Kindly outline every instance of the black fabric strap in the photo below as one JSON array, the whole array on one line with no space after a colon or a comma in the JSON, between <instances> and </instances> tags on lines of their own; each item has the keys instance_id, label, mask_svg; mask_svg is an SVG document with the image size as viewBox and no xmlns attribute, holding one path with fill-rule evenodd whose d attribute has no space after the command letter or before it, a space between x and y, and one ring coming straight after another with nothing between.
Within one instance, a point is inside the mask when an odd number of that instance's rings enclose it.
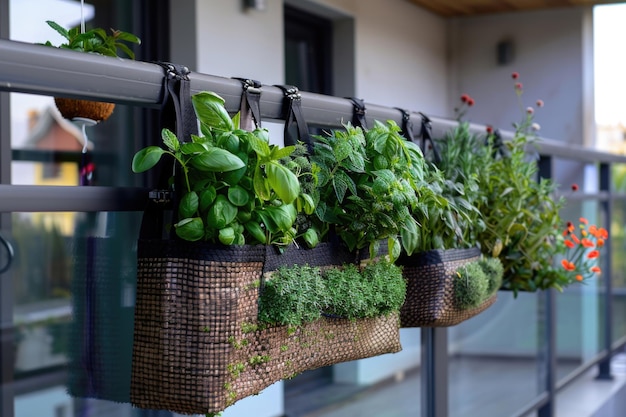
<instances>
[{"instance_id":1,"label":"black fabric strap","mask_svg":"<svg viewBox=\"0 0 626 417\"><path fill-rule=\"evenodd\" d=\"M502 139L502 137L500 132L497 128L493 133L493 137L494 137L492 145L493 145L494 149L493 157L496 158L498 154L499 155L504 158L508 158L510 156Z\"/></svg>"},{"instance_id":2,"label":"black fabric strap","mask_svg":"<svg viewBox=\"0 0 626 417\"><path fill-rule=\"evenodd\" d=\"M360 127L367 130L366 115L366 109L365 105L364 100L354 97L347 97L353 104L353 117L352 122L353 126Z\"/></svg>"},{"instance_id":3,"label":"black fabric strap","mask_svg":"<svg viewBox=\"0 0 626 417\"><path fill-rule=\"evenodd\" d=\"M401 108L395 108L400 111L402 115L401 133L407 140L413 142L415 139L413 128L413 124L410 117L410 113L406 110Z\"/></svg>"},{"instance_id":4,"label":"black fabric strap","mask_svg":"<svg viewBox=\"0 0 626 417\"><path fill-rule=\"evenodd\" d=\"M284 145L287 146L296 144L298 140L306 145L309 154L313 153L313 145L311 137L308 130L308 126L302 113L301 102L301 96L297 87L288 85L275 85L283 91L284 95L283 116L285 120L284 137ZM298 139L295 138L291 131L291 127L295 122Z\"/></svg>"},{"instance_id":5,"label":"black fabric strap","mask_svg":"<svg viewBox=\"0 0 626 417\"><path fill-rule=\"evenodd\" d=\"M174 132L181 143L191 141L191 135L198 135L197 119L192 102L189 76L190 71L186 66L163 62L155 62L164 68L163 91L160 116L162 124L162 128L166 128ZM141 239L152 238L158 239L163 237L164 215L164 210L171 207L173 211L171 217L174 221L177 217L177 209L180 196L176 191L183 188L181 169L173 162L162 170L158 185L159 189L151 192L148 199L148 205L144 213L140 233ZM173 189L169 182L169 178L174 175ZM175 238L173 226L170 231L170 238Z\"/></svg>"},{"instance_id":6,"label":"black fabric strap","mask_svg":"<svg viewBox=\"0 0 626 417\"><path fill-rule=\"evenodd\" d=\"M426 148L429 142L432 149L434 163L438 165L441 161L441 156L439 152L438 148L432 138L432 124L430 120L427 116L422 113L420 113L422 119L421 122L420 135L422 140L421 147L424 153L428 150Z\"/></svg>"},{"instance_id":7,"label":"black fabric strap","mask_svg":"<svg viewBox=\"0 0 626 417\"><path fill-rule=\"evenodd\" d=\"M240 108L240 125L241 129L251 131L257 128L261 128L261 120L260 101L262 90L262 84L258 81L250 79L234 77L238 80L242 82L243 93L242 94Z\"/></svg>"}]
</instances>

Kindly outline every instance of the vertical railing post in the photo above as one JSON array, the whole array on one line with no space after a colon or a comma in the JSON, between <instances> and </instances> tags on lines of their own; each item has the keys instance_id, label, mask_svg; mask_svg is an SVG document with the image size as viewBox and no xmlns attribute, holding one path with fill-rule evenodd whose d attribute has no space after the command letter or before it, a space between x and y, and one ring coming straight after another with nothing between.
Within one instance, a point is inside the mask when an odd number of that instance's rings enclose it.
<instances>
[{"instance_id":1,"label":"vertical railing post","mask_svg":"<svg viewBox=\"0 0 626 417\"><path fill-rule=\"evenodd\" d=\"M556 375L556 300L554 288L540 292L539 297L539 311L538 318L540 323L538 327L539 331L539 370L540 386L548 394L548 398L545 404L538 409L537 413L537 417L555 417ZM541 156L538 162L539 172L539 177L549 179L553 177L553 173L552 158L548 156Z\"/></svg>"},{"instance_id":2,"label":"vertical railing post","mask_svg":"<svg viewBox=\"0 0 626 417\"><path fill-rule=\"evenodd\" d=\"M448 417L448 351L447 328L421 328L421 390L422 396L421 413L421 417Z\"/></svg>"},{"instance_id":3,"label":"vertical railing post","mask_svg":"<svg viewBox=\"0 0 626 417\"><path fill-rule=\"evenodd\" d=\"M612 251L611 238L605 244L605 253L602 255L606 262L603 269L604 297L604 348L608 354L598 363L598 374L596 378L602 380L608 380L613 379L611 372L610 365L612 357L613 330L612 279ZM609 231L612 218L612 196L610 183L611 179L609 163L601 163L599 167L599 189L606 197L601 200L601 205L603 217L602 222L604 227Z\"/></svg>"}]
</instances>

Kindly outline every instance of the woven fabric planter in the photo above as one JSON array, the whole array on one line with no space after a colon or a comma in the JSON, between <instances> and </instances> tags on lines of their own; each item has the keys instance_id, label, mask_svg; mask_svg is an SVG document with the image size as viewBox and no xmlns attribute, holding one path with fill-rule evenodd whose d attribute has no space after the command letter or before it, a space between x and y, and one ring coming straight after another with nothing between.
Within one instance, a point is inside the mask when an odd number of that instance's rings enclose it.
<instances>
[{"instance_id":1,"label":"woven fabric planter","mask_svg":"<svg viewBox=\"0 0 626 417\"><path fill-rule=\"evenodd\" d=\"M307 370L342 362L400 351L398 315L370 319L350 320L325 317L300 327L272 326L262 328L257 322L259 286L264 271L278 266L274 249L261 246L240 246L220 247L199 243L162 240L140 240L138 247L138 277L131 387L131 401L135 406L152 409L163 409L185 414L201 414L218 412L244 397L255 394L275 382ZM332 250L322 248L305 256L309 264L328 264L320 252L329 252L332 259ZM294 258L287 253L279 258L295 263Z\"/></svg>"},{"instance_id":2,"label":"woven fabric planter","mask_svg":"<svg viewBox=\"0 0 626 417\"><path fill-rule=\"evenodd\" d=\"M401 309L400 314L401 327L444 327L456 325L480 313L492 305L496 300L497 294L493 294L476 307L463 309L456 305L454 291L454 274L457 268L468 263L480 259L481 254L478 248L464 249L434 250L402 257L398 260L398 264L403 266L403 273L407 281L407 294L405 303Z\"/></svg>"}]
</instances>

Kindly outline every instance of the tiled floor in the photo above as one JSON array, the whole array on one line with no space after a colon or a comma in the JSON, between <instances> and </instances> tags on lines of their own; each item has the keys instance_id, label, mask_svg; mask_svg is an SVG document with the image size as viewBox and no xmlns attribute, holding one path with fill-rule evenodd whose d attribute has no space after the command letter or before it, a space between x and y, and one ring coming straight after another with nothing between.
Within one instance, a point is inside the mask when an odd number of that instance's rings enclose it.
<instances>
[{"instance_id":1,"label":"tiled floor","mask_svg":"<svg viewBox=\"0 0 626 417\"><path fill-rule=\"evenodd\" d=\"M451 360L449 376L449 417L505 417L514 415L536 397L540 385L536 362L532 360L511 360L464 357ZM408 373L403 380L390 381L365 389L347 385L330 385L305 391L286 399L287 417L419 417L421 410L421 392L419 371ZM626 382L626 371L614 370L615 380L607 383L594 380L595 368L564 390L557 398L557 417L590 417L608 397ZM565 375L578 366L576 362L559 363L559 375Z\"/></svg>"}]
</instances>

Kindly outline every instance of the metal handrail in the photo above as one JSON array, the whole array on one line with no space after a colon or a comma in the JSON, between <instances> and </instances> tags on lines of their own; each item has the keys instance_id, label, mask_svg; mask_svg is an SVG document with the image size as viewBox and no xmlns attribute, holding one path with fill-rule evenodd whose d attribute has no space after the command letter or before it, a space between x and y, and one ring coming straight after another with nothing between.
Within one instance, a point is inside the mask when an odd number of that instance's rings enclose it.
<instances>
[{"instance_id":1,"label":"metal handrail","mask_svg":"<svg viewBox=\"0 0 626 417\"><path fill-rule=\"evenodd\" d=\"M21 42L0 39L0 91L6 91L100 100L147 107L156 107L161 100L162 91L163 69L157 64L83 53ZM324 127L340 127L342 123L351 120L353 113L353 104L349 99L301 91L303 115L310 125ZM598 151L549 139L542 139L539 152L543 155L596 163L626 163L626 157ZM206 90L215 92L225 99L227 109L232 112L238 111L242 90L241 80L198 73L190 73L192 93ZM263 84L261 100L261 118L278 120L283 118L283 91L277 87ZM393 120L400 124L402 120L402 112L395 108L366 102L366 118L368 122L375 120ZM455 120L430 116L434 136L443 136L458 124ZM485 132L485 125L471 124L471 130L477 133ZM407 109L414 122L421 120L421 113ZM510 138L513 132L502 131L503 139Z\"/></svg>"}]
</instances>

